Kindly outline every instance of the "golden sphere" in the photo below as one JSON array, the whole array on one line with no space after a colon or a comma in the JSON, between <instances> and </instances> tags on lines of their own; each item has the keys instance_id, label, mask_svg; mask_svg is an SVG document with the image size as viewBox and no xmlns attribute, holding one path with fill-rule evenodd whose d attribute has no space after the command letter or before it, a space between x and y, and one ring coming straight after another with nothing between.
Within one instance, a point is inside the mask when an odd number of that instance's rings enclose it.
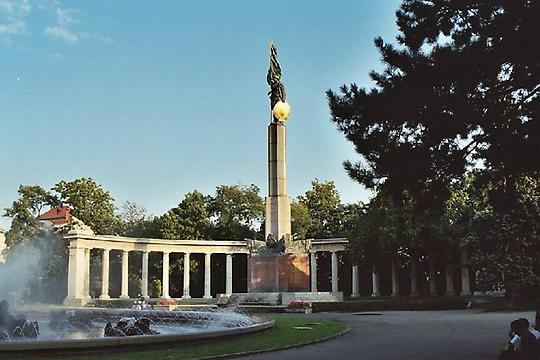
<instances>
[{"instance_id":1,"label":"golden sphere","mask_svg":"<svg viewBox=\"0 0 540 360\"><path fill-rule=\"evenodd\" d=\"M286 102L278 101L275 105L272 111L273 115L280 121L283 122L289 117L291 110L290 105Z\"/></svg>"}]
</instances>

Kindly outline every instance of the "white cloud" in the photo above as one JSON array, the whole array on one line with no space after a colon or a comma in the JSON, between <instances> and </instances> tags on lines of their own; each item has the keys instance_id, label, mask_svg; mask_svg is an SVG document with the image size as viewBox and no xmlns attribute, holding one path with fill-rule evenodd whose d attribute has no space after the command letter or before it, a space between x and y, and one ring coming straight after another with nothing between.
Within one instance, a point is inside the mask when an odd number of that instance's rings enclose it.
<instances>
[{"instance_id":1,"label":"white cloud","mask_svg":"<svg viewBox=\"0 0 540 360\"><path fill-rule=\"evenodd\" d=\"M6 35L10 35L21 34L25 33L26 27L26 26L25 22L21 21L16 21L11 23L5 24L0 24L0 34Z\"/></svg>"},{"instance_id":2,"label":"white cloud","mask_svg":"<svg viewBox=\"0 0 540 360\"><path fill-rule=\"evenodd\" d=\"M0 0L0 11L6 14L13 16L25 16L29 14L31 10L31 6L27 0Z\"/></svg>"},{"instance_id":3,"label":"white cloud","mask_svg":"<svg viewBox=\"0 0 540 360\"><path fill-rule=\"evenodd\" d=\"M59 39L65 42L72 44L76 44L78 41L78 36L75 34L64 28L56 26L52 27L47 27L44 32L47 36Z\"/></svg>"},{"instance_id":4,"label":"white cloud","mask_svg":"<svg viewBox=\"0 0 540 360\"><path fill-rule=\"evenodd\" d=\"M31 7L28 0L0 0L0 15L4 15L3 16L7 22L0 24L0 35L6 36L22 34L26 33L26 22L25 20L31 11Z\"/></svg>"}]
</instances>

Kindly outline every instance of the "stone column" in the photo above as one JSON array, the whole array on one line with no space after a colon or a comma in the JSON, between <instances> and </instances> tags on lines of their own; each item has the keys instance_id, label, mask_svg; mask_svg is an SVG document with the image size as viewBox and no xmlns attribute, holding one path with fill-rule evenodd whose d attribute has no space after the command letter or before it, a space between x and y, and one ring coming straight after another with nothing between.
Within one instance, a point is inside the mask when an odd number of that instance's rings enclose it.
<instances>
[{"instance_id":1,"label":"stone column","mask_svg":"<svg viewBox=\"0 0 540 360\"><path fill-rule=\"evenodd\" d=\"M87 301L82 300L87 298L84 295L85 269L84 259L85 261L85 249L70 244L69 251L68 276L68 294L63 304L81 306Z\"/></svg>"},{"instance_id":2,"label":"stone column","mask_svg":"<svg viewBox=\"0 0 540 360\"><path fill-rule=\"evenodd\" d=\"M449 296L454 296L455 294L453 279L453 267L450 256L448 256L448 259L446 264L445 265L445 271L446 291L446 295Z\"/></svg>"},{"instance_id":3,"label":"stone column","mask_svg":"<svg viewBox=\"0 0 540 360\"><path fill-rule=\"evenodd\" d=\"M148 290L148 266L149 252L147 251L143 251L142 254L142 269L141 290L141 294L145 299L149 299Z\"/></svg>"},{"instance_id":4,"label":"stone column","mask_svg":"<svg viewBox=\"0 0 540 360\"><path fill-rule=\"evenodd\" d=\"M438 295L437 294L436 282L436 278L435 263L433 257L430 257L429 262L429 295L434 296Z\"/></svg>"},{"instance_id":5,"label":"stone column","mask_svg":"<svg viewBox=\"0 0 540 360\"><path fill-rule=\"evenodd\" d=\"M265 238L271 233L275 235L277 239L281 239L284 234L291 234L291 226L290 201L287 195L286 182L287 177L286 172L286 127L284 123L272 122L268 127L268 175L269 191L265 207Z\"/></svg>"},{"instance_id":6,"label":"stone column","mask_svg":"<svg viewBox=\"0 0 540 360\"><path fill-rule=\"evenodd\" d=\"M310 257L311 287L311 291L312 293L316 293L318 292L317 285L317 263L316 252L312 250L310 250Z\"/></svg>"},{"instance_id":7,"label":"stone column","mask_svg":"<svg viewBox=\"0 0 540 360\"><path fill-rule=\"evenodd\" d=\"M161 298L164 299L168 299L170 298L169 291L169 252L163 252L163 256L162 279L162 294Z\"/></svg>"},{"instance_id":8,"label":"stone column","mask_svg":"<svg viewBox=\"0 0 540 360\"><path fill-rule=\"evenodd\" d=\"M375 265L372 269L372 285L373 289L371 297L376 297L380 296L379 285L379 280L378 271L376 267Z\"/></svg>"},{"instance_id":9,"label":"stone column","mask_svg":"<svg viewBox=\"0 0 540 360\"><path fill-rule=\"evenodd\" d=\"M226 289L225 291L227 295L231 295L233 291L233 271L232 254L227 253L229 254L226 254Z\"/></svg>"},{"instance_id":10,"label":"stone column","mask_svg":"<svg viewBox=\"0 0 540 360\"><path fill-rule=\"evenodd\" d=\"M106 300L110 299L109 292L109 253L110 249L103 249L102 252L102 287L101 294L98 298L102 300Z\"/></svg>"},{"instance_id":11,"label":"stone column","mask_svg":"<svg viewBox=\"0 0 540 360\"><path fill-rule=\"evenodd\" d=\"M85 281L84 285L85 289L84 290L84 294L87 299L91 299L90 292L90 258L91 252L90 254L91 249L86 247L85 252Z\"/></svg>"},{"instance_id":12,"label":"stone column","mask_svg":"<svg viewBox=\"0 0 540 360\"><path fill-rule=\"evenodd\" d=\"M331 255L331 283L332 293L337 293L338 291L338 263L337 252L332 250Z\"/></svg>"},{"instance_id":13,"label":"stone column","mask_svg":"<svg viewBox=\"0 0 540 360\"><path fill-rule=\"evenodd\" d=\"M122 253L122 271L121 288L121 292L120 299L129 299L128 284L128 273L129 269L128 264L128 259L129 251L124 250Z\"/></svg>"},{"instance_id":14,"label":"stone column","mask_svg":"<svg viewBox=\"0 0 540 360\"><path fill-rule=\"evenodd\" d=\"M184 253L184 259L183 280L183 294L182 299L189 299L191 298L190 293L190 253Z\"/></svg>"},{"instance_id":15,"label":"stone column","mask_svg":"<svg viewBox=\"0 0 540 360\"><path fill-rule=\"evenodd\" d=\"M399 296L399 268L397 264L396 260L392 260L391 263L392 283L392 291L391 296Z\"/></svg>"},{"instance_id":16,"label":"stone column","mask_svg":"<svg viewBox=\"0 0 540 360\"><path fill-rule=\"evenodd\" d=\"M208 299L212 298L211 293L211 253L205 253L205 264L204 285L204 294L203 299Z\"/></svg>"},{"instance_id":17,"label":"stone column","mask_svg":"<svg viewBox=\"0 0 540 360\"><path fill-rule=\"evenodd\" d=\"M359 285L358 280L359 282L358 275L358 265L353 265L352 268L352 290L351 297L358 297L360 296L359 291Z\"/></svg>"},{"instance_id":18,"label":"stone column","mask_svg":"<svg viewBox=\"0 0 540 360\"><path fill-rule=\"evenodd\" d=\"M418 280L417 267L417 263L414 259L411 263L411 275L410 273L411 279L411 291L410 296L419 296L418 289Z\"/></svg>"},{"instance_id":19,"label":"stone column","mask_svg":"<svg viewBox=\"0 0 540 360\"><path fill-rule=\"evenodd\" d=\"M469 296L471 295L470 284L470 274L469 261L468 257L467 250L463 249L461 252L461 277L462 289L460 295L463 296Z\"/></svg>"}]
</instances>

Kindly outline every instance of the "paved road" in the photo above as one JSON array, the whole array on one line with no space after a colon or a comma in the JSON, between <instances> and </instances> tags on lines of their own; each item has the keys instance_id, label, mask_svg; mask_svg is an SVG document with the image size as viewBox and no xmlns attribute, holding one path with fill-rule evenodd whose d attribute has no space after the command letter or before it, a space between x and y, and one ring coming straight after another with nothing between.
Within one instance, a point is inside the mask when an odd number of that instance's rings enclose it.
<instances>
[{"instance_id":1,"label":"paved road","mask_svg":"<svg viewBox=\"0 0 540 360\"><path fill-rule=\"evenodd\" d=\"M530 321L534 319L534 312L512 313L483 313L472 310L454 311L390 312L381 312L380 315L366 316L341 313L324 313L310 315L316 318L344 321L352 329L349 333L341 337L325 342L289 350L248 356L241 358L254 360L321 359L360 359L364 360L391 359L434 359L438 360L453 359L497 359L498 354L507 341L507 334L510 321L524 316Z\"/></svg>"}]
</instances>

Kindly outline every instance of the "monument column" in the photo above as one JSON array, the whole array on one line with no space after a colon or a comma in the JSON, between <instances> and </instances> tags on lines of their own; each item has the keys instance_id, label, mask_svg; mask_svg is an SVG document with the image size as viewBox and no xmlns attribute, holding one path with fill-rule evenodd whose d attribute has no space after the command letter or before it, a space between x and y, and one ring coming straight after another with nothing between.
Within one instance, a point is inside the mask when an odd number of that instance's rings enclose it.
<instances>
[{"instance_id":1,"label":"monument column","mask_svg":"<svg viewBox=\"0 0 540 360\"><path fill-rule=\"evenodd\" d=\"M122 253L122 269L121 288L121 292L120 299L129 299L128 288L128 273L129 269L128 264L128 258L129 252L125 250Z\"/></svg>"},{"instance_id":2,"label":"monument column","mask_svg":"<svg viewBox=\"0 0 540 360\"><path fill-rule=\"evenodd\" d=\"M470 286L470 274L469 261L468 257L467 250L463 249L461 252L461 277L462 289L460 295L463 296L469 296L471 295Z\"/></svg>"},{"instance_id":3,"label":"monument column","mask_svg":"<svg viewBox=\"0 0 540 360\"><path fill-rule=\"evenodd\" d=\"M165 299L169 299L170 298L169 293L169 252L163 252L163 257L162 278L162 294L161 298Z\"/></svg>"},{"instance_id":4,"label":"monument column","mask_svg":"<svg viewBox=\"0 0 540 360\"><path fill-rule=\"evenodd\" d=\"M265 235L274 234L277 239L281 239L286 234L291 234L290 205L290 201L287 195L286 182L286 127L284 123L278 122L272 122L268 127L268 171L269 195L266 199L265 222Z\"/></svg>"},{"instance_id":5,"label":"monument column","mask_svg":"<svg viewBox=\"0 0 540 360\"><path fill-rule=\"evenodd\" d=\"M225 291L227 295L231 295L233 290L233 274L232 254L228 253L226 255L226 287Z\"/></svg>"},{"instance_id":6,"label":"monument column","mask_svg":"<svg viewBox=\"0 0 540 360\"><path fill-rule=\"evenodd\" d=\"M204 294L203 299L208 299L212 298L211 293L211 253L205 253L205 264L204 285Z\"/></svg>"},{"instance_id":7,"label":"monument column","mask_svg":"<svg viewBox=\"0 0 540 360\"><path fill-rule=\"evenodd\" d=\"M396 262L396 260L392 260L391 263L392 283L392 291L391 296L399 296L399 268Z\"/></svg>"},{"instance_id":8,"label":"monument column","mask_svg":"<svg viewBox=\"0 0 540 360\"><path fill-rule=\"evenodd\" d=\"M372 297L376 297L380 296L379 285L379 280L378 271L376 266L373 266L372 271Z\"/></svg>"},{"instance_id":9,"label":"monument column","mask_svg":"<svg viewBox=\"0 0 540 360\"><path fill-rule=\"evenodd\" d=\"M351 297L359 297L359 285L358 280L359 282L358 275L358 265L353 265L352 268L352 290Z\"/></svg>"},{"instance_id":10,"label":"monument column","mask_svg":"<svg viewBox=\"0 0 540 360\"><path fill-rule=\"evenodd\" d=\"M190 253L185 252L187 253L184 253L183 278L183 294L182 299L189 299L191 298L190 293Z\"/></svg>"},{"instance_id":11,"label":"monument column","mask_svg":"<svg viewBox=\"0 0 540 360\"><path fill-rule=\"evenodd\" d=\"M102 285L101 294L98 298L102 300L106 300L110 299L109 293L109 253L110 249L103 249L102 252Z\"/></svg>"},{"instance_id":12,"label":"monument column","mask_svg":"<svg viewBox=\"0 0 540 360\"><path fill-rule=\"evenodd\" d=\"M141 294L145 299L149 299L148 290L148 266L149 252L147 251L143 251L142 254L142 269L141 290Z\"/></svg>"},{"instance_id":13,"label":"monument column","mask_svg":"<svg viewBox=\"0 0 540 360\"><path fill-rule=\"evenodd\" d=\"M316 251L312 250L310 250L310 262L311 282L311 292L316 293L318 292L317 285L317 264Z\"/></svg>"},{"instance_id":14,"label":"monument column","mask_svg":"<svg viewBox=\"0 0 540 360\"><path fill-rule=\"evenodd\" d=\"M338 291L338 263L337 252L332 250L331 255L331 283L332 293L337 293Z\"/></svg>"}]
</instances>

